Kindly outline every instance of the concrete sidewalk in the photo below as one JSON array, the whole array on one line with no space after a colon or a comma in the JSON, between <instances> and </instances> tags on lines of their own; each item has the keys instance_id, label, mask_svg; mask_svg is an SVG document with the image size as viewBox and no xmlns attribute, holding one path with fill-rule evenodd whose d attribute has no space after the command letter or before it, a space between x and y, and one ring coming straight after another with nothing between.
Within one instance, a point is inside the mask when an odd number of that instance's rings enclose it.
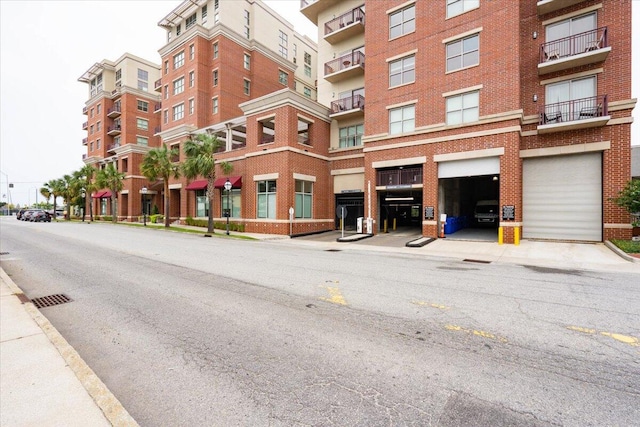
<instances>
[{"instance_id":1,"label":"concrete sidewalk","mask_svg":"<svg viewBox=\"0 0 640 427\"><path fill-rule=\"evenodd\" d=\"M25 296L0 267L0 423L3 427L18 426L93 426L134 426L138 425L102 382L51 324Z\"/></svg>"}]
</instances>

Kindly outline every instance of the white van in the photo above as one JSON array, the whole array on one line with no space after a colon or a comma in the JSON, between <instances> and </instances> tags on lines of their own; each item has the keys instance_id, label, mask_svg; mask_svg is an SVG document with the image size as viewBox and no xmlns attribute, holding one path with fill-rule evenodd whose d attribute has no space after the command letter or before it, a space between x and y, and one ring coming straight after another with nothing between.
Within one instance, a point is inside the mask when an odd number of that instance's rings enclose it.
<instances>
[{"instance_id":1,"label":"white van","mask_svg":"<svg viewBox=\"0 0 640 427\"><path fill-rule=\"evenodd\" d=\"M497 223L499 218L498 213L498 200L481 200L476 203L474 211L474 218L478 224L488 224L492 225Z\"/></svg>"}]
</instances>

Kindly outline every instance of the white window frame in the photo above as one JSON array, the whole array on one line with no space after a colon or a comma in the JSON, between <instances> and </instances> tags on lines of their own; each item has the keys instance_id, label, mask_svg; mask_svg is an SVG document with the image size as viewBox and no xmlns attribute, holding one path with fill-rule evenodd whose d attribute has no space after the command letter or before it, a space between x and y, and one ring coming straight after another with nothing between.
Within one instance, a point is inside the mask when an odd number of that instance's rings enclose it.
<instances>
[{"instance_id":1,"label":"white window frame","mask_svg":"<svg viewBox=\"0 0 640 427\"><path fill-rule=\"evenodd\" d=\"M182 51L177 54L173 56L173 66L174 70L179 68L183 66L185 61L185 58L184 51Z\"/></svg>"},{"instance_id":2,"label":"white window frame","mask_svg":"<svg viewBox=\"0 0 640 427\"><path fill-rule=\"evenodd\" d=\"M296 179L294 184L295 192L295 218L302 219L309 219L313 218L313 182L309 181Z\"/></svg>"},{"instance_id":3,"label":"white window frame","mask_svg":"<svg viewBox=\"0 0 640 427\"><path fill-rule=\"evenodd\" d=\"M189 101L189 115L193 115L195 111L195 99L193 98L191 98L187 101Z\"/></svg>"},{"instance_id":4,"label":"white window frame","mask_svg":"<svg viewBox=\"0 0 640 427\"><path fill-rule=\"evenodd\" d=\"M389 135L395 135L409 133L415 131L415 104L409 104L411 105L406 105L389 109ZM400 128L394 130L394 125L399 125Z\"/></svg>"},{"instance_id":5,"label":"white window frame","mask_svg":"<svg viewBox=\"0 0 640 427\"><path fill-rule=\"evenodd\" d=\"M149 122L147 119L141 118L137 118L136 122L137 126L137 129L144 130L148 130L149 128Z\"/></svg>"},{"instance_id":6,"label":"white window frame","mask_svg":"<svg viewBox=\"0 0 640 427\"><path fill-rule=\"evenodd\" d=\"M244 53L243 58L243 65L245 69L250 70L251 64L251 55Z\"/></svg>"},{"instance_id":7,"label":"white window frame","mask_svg":"<svg viewBox=\"0 0 640 427\"><path fill-rule=\"evenodd\" d=\"M256 213L257 218L274 219L276 218L277 206L277 180L262 180L256 182L256 194L257 198ZM261 192L260 185L264 186L265 191Z\"/></svg>"},{"instance_id":8,"label":"white window frame","mask_svg":"<svg viewBox=\"0 0 640 427\"><path fill-rule=\"evenodd\" d=\"M185 78L181 77L173 81L173 95L177 95L184 92L185 87L184 89Z\"/></svg>"},{"instance_id":9,"label":"white window frame","mask_svg":"<svg viewBox=\"0 0 640 427\"><path fill-rule=\"evenodd\" d=\"M479 32L475 34L469 35L447 43L445 47L445 67L447 73L461 70L479 65L480 55L480 45L479 47L480 39ZM465 51L465 42L475 39L477 39L475 48L471 48ZM460 66L449 68L449 61L456 58L460 58ZM476 62L465 64L465 58L473 58L473 54L475 51L475 56ZM460 45L459 51L454 54L450 54L450 50L454 49L456 45Z\"/></svg>"},{"instance_id":10,"label":"white window frame","mask_svg":"<svg viewBox=\"0 0 640 427\"><path fill-rule=\"evenodd\" d=\"M172 107L172 113L173 121L176 121L184 119L184 103L181 103Z\"/></svg>"},{"instance_id":11,"label":"white window frame","mask_svg":"<svg viewBox=\"0 0 640 427\"><path fill-rule=\"evenodd\" d=\"M415 32L416 14L416 6L415 3L403 8L389 13L388 19L389 39L394 39ZM391 22L396 19L401 19L397 22ZM393 30L399 29L396 35ZM412 17L409 13L410 11L413 16Z\"/></svg>"},{"instance_id":12,"label":"white window frame","mask_svg":"<svg viewBox=\"0 0 640 427\"><path fill-rule=\"evenodd\" d=\"M447 19L453 17L458 16L472 10L479 8L480 0L447 0L446 11L446 15Z\"/></svg>"},{"instance_id":13,"label":"white window frame","mask_svg":"<svg viewBox=\"0 0 640 427\"><path fill-rule=\"evenodd\" d=\"M450 126L458 125L477 122L479 119L479 90L476 90L449 96L445 98L446 112L446 124ZM454 118L459 114L459 120Z\"/></svg>"},{"instance_id":14,"label":"white window frame","mask_svg":"<svg viewBox=\"0 0 640 427\"><path fill-rule=\"evenodd\" d=\"M218 114L219 110L219 99L218 97L214 97L213 99L212 97L212 114Z\"/></svg>"},{"instance_id":15,"label":"white window frame","mask_svg":"<svg viewBox=\"0 0 640 427\"><path fill-rule=\"evenodd\" d=\"M415 82L416 72L415 73L416 63L415 54L389 62L389 87L391 88L413 83ZM396 75L400 80L394 84L393 80Z\"/></svg>"}]
</instances>

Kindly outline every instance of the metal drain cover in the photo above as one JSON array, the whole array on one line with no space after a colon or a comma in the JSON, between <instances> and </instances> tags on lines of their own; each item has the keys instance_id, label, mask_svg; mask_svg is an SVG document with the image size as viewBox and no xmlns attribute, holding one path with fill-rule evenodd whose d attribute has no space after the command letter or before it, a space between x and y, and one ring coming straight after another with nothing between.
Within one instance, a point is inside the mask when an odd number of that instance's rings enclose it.
<instances>
[{"instance_id":1,"label":"metal drain cover","mask_svg":"<svg viewBox=\"0 0 640 427\"><path fill-rule=\"evenodd\" d=\"M55 295L46 296L32 299L31 301L38 309L62 304L72 301L73 300L63 294L53 294Z\"/></svg>"},{"instance_id":2,"label":"metal drain cover","mask_svg":"<svg viewBox=\"0 0 640 427\"><path fill-rule=\"evenodd\" d=\"M0 252L0 255L7 255L10 253L8 252Z\"/></svg>"}]
</instances>

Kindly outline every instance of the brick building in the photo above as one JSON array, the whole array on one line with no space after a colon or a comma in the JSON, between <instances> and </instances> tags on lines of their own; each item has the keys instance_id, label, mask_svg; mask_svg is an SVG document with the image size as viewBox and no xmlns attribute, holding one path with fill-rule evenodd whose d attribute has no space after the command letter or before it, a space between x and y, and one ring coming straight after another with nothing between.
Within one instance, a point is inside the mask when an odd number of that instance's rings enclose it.
<instances>
[{"instance_id":1,"label":"brick building","mask_svg":"<svg viewBox=\"0 0 640 427\"><path fill-rule=\"evenodd\" d=\"M610 201L630 178L630 127L636 99L631 99L631 2L627 0L566 0L514 1L443 0L439 2L400 1L300 0L300 12L318 26L318 45L299 35L260 1L239 2L202 0L183 2L158 24L167 30L167 42L161 49L160 75L154 86L162 98L156 135L163 144L179 147L192 134L207 132L225 142L216 160L233 164L233 172L227 177L219 169L213 215L221 221L223 209L230 209L233 222L242 223L247 231L297 234L338 228L338 208L347 210L346 227L357 227L356 218L365 218L363 229L375 233L410 227L431 238L466 227L512 243L519 237L593 242L631 236L629 215ZM182 222L188 217L205 217L208 211L204 180L171 180L171 218ZM151 202L162 207L162 184L150 182ZM234 187L228 195L221 189L228 178Z\"/></svg>"},{"instance_id":2,"label":"brick building","mask_svg":"<svg viewBox=\"0 0 640 427\"><path fill-rule=\"evenodd\" d=\"M526 238L591 241L630 236L629 216L610 201L630 178L630 123L635 100L631 98L631 2L627 0L575 0L507 1L450 0L438 2L301 0L301 12L319 27L318 101L332 108L331 158L335 201L365 206L365 216L373 218L376 232L393 225L421 228L423 236L437 237L442 230L441 213L455 218L461 227L473 227L477 207L493 199L494 232L497 239L499 225L506 242L513 242L516 233ZM350 89L366 95L362 116L353 96L343 116L342 97ZM350 125L363 122L356 147L343 148L341 137L350 134Z\"/></svg>"}]
</instances>

